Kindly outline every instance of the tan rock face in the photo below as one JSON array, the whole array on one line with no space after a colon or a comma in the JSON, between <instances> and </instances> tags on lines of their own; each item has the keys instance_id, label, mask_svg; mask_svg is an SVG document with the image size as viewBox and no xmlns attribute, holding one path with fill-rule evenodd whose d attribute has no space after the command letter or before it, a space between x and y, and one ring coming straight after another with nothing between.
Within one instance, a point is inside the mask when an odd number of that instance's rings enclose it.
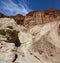
<instances>
[{"instance_id":1,"label":"tan rock face","mask_svg":"<svg viewBox=\"0 0 60 63\"><path fill-rule=\"evenodd\" d=\"M51 10L41 11L37 11L31 12L25 16L24 21L22 25L18 25L12 18L11 20L12 16L9 17L8 15L9 18L0 18L0 63L60 63L60 12L59 10L49 9ZM15 19L16 21L16 18L19 22L20 18L19 17L17 17L21 15L17 15Z\"/></svg>"},{"instance_id":2,"label":"tan rock face","mask_svg":"<svg viewBox=\"0 0 60 63\"><path fill-rule=\"evenodd\" d=\"M7 43L3 41L0 41L0 63L13 63L13 62L15 58L15 52L16 48L14 44L15 43Z\"/></svg>"},{"instance_id":3,"label":"tan rock face","mask_svg":"<svg viewBox=\"0 0 60 63\"><path fill-rule=\"evenodd\" d=\"M15 62L16 63L60 63L60 37L59 33L60 25L60 21L53 21L55 22L44 23L46 24L37 25L32 28L26 32L25 31L21 31L19 34L19 40L21 41L21 45L22 46L18 47L17 52L18 57Z\"/></svg>"},{"instance_id":4,"label":"tan rock face","mask_svg":"<svg viewBox=\"0 0 60 63\"><path fill-rule=\"evenodd\" d=\"M59 22L55 21L57 22L53 22L45 24L42 28L41 26L40 32L36 35L38 36L35 36L33 44L30 46L29 50L31 53L33 55L40 61L43 63L53 63L51 62L55 63L59 63L60 62L59 57L60 59L60 38L59 40L60 37L58 33L60 31L58 31L60 24L60 20ZM48 28L47 26L48 24ZM49 24L50 24L50 25L49 26ZM50 29L49 30L49 28L50 28ZM43 32L43 30L44 30L44 31ZM44 60L44 61L43 62L43 60Z\"/></svg>"},{"instance_id":5,"label":"tan rock face","mask_svg":"<svg viewBox=\"0 0 60 63\"><path fill-rule=\"evenodd\" d=\"M56 20L59 21L60 19L60 10L50 9L49 10L41 11L34 11L27 14L25 18L24 23L25 27L30 29L31 28L36 25L37 25L49 22L56 21Z\"/></svg>"},{"instance_id":6,"label":"tan rock face","mask_svg":"<svg viewBox=\"0 0 60 63\"><path fill-rule=\"evenodd\" d=\"M17 49L16 45L17 46L16 42L19 42L17 41L18 39L18 33L19 29L16 28L18 27L16 22L12 19L8 18L0 18L0 63L13 63L15 59L16 53L16 47Z\"/></svg>"}]
</instances>

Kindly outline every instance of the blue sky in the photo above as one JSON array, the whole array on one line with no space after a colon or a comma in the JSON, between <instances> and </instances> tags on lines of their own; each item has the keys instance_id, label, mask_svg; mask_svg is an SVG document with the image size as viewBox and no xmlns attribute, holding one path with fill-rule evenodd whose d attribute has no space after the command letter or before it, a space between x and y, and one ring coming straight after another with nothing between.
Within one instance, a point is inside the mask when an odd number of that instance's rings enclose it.
<instances>
[{"instance_id":1,"label":"blue sky","mask_svg":"<svg viewBox=\"0 0 60 63\"><path fill-rule=\"evenodd\" d=\"M13 15L20 14L25 15L29 12L31 11L38 10L46 10L50 8L60 9L60 0L0 0L0 13L2 13L6 15L10 15L8 16Z\"/></svg>"}]
</instances>

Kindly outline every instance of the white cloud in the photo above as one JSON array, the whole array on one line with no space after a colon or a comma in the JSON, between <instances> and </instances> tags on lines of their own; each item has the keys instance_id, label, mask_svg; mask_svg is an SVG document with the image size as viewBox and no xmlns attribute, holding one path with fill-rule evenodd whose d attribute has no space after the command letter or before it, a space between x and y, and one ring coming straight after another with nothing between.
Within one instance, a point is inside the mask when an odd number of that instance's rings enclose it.
<instances>
[{"instance_id":1,"label":"white cloud","mask_svg":"<svg viewBox=\"0 0 60 63\"><path fill-rule=\"evenodd\" d=\"M32 10L30 8L29 10L28 1L29 0L19 0L18 3L16 3L12 0L2 0L0 1L1 3L1 7L0 8L2 8L4 10L5 14L10 15L21 14L25 15L30 11Z\"/></svg>"}]
</instances>

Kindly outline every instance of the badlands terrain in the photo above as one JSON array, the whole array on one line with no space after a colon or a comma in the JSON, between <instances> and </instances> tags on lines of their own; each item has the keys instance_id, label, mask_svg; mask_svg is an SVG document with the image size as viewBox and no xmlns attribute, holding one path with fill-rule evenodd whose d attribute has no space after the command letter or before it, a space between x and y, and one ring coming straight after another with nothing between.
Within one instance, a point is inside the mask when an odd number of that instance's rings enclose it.
<instances>
[{"instance_id":1,"label":"badlands terrain","mask_svg":"<svg viewBox=\"0 0 60 63\"><path fill-rule=\"evenodd\" d=\"M25 16L23 16L19 14L18 14L15 16L5 16L4 14L0 13L0 63L60 63L60 10L50 9L49 10L41 11L33 11L29 13Z\"/></svg>"}]
</instances>

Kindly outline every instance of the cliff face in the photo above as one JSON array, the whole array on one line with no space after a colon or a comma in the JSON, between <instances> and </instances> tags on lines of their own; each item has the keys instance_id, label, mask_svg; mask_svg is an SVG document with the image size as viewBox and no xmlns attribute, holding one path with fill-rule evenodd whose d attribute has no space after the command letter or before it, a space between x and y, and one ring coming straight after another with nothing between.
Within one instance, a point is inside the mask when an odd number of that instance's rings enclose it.
<instances>
[{"instance_id":1,"label":"cliff face","mask_svg":"<svg viewBox=\"0 0 60 63\"><path fill-rule=\"evenodd\" d=\"M26 15L24 23L25 27L29 28L27 27L31 28L32 26L33 24L33 26L36 25L37 25L49 22L55 21L59 21L60 19L60 10L50 9L49 10L41 11L35 11L31 12Z\"/></svg>"}]
</instances>

